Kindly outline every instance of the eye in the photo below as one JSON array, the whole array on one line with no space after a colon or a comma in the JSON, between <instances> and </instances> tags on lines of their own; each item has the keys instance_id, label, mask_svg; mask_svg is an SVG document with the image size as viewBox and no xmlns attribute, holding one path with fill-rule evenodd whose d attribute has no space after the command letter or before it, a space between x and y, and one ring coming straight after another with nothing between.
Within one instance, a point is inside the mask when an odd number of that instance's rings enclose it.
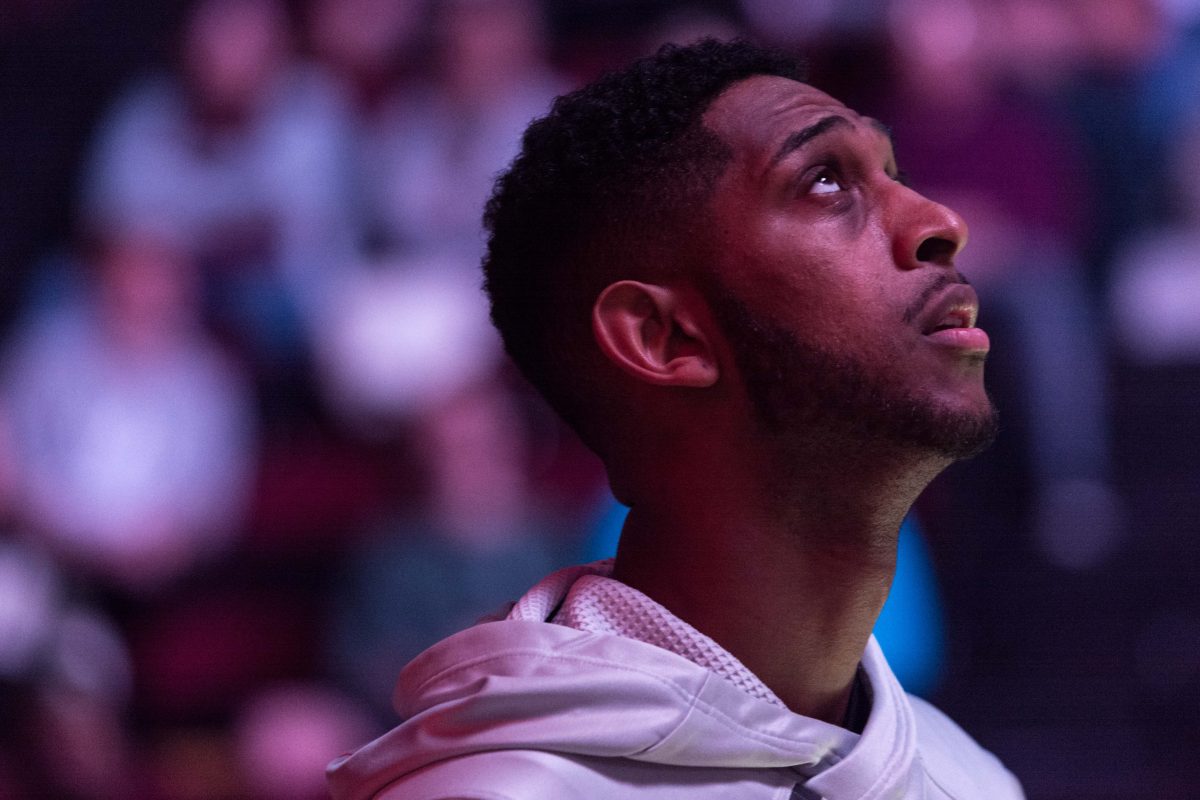
<instances>
[{"instance_id":1,"label":"eye","mask_svg":"<svg viewBox=\"0 0 1200 800\"><path fill-rule=\"evenodd\" d=\"M816 174L810 185L809 194L829 194L844 191L844 187L835 172L827 168L823 168L820 172Z\"/></svg>"}]
</instances>

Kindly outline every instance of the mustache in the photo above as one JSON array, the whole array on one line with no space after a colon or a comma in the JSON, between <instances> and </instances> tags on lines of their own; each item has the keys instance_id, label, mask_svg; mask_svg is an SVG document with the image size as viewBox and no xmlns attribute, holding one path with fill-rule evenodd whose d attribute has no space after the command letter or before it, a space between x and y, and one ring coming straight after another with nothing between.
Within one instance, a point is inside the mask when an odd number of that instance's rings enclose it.
<instances>
[{"instance_id":1,"label":"mustache","mask_svg":"<svg viewBox=\"0 0 1200 800\"><path fill-rule=\"evenodd\" d=\"M920 295L904 312L903 319L906 324L911 324L923 310L931 299L948 286L958 284L971 285L968 279L960 273L956 272L952 274L941 273L924 289Z\"/></svg>"}]
</instances>

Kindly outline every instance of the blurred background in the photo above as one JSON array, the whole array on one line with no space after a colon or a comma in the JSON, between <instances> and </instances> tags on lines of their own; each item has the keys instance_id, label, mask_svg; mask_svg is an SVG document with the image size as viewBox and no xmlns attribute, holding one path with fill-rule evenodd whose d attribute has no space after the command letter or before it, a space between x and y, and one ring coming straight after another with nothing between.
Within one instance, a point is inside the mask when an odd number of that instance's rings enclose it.
<instances>
[{"instance_id":1,"label":"blurred background","mask_svg":"<svg viewBox=\"0 0 1200 800\"><path fill-rule=\"evenodd\" d=\"M973 232L960 266L979 288L994 344L988 380L1004 417L1003 437L988 454L948 471L922 498L903 533L900 574L878 633L905 685L938 704L1018 773L1032 799L1200 797L1193 759L1200 750L1200 414L1200 1L1186 0L4 0L0 5L0 798L235 800L323 797L323 764L395 724L388 697L400 665L427 645L503 603L554 567L609 555L620 519L597 464L505 364L478 291L479 213L494 174L515 154L521 130L555 95L669 41L743 34L805 55L816 85L891 126L902 166L918 189L960 210Z\"/></svg>"}]
</instances>

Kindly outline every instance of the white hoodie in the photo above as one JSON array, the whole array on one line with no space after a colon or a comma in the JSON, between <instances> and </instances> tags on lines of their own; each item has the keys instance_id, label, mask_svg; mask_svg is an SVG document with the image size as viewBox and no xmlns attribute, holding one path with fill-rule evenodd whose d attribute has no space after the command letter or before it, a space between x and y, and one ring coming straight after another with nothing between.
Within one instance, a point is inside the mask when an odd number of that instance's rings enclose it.
<instances>
[{"instance_id":1,"label":"white hoodie","mask_svg":"<svg viewBox=\"0 0 1200 800\"><path fill-rule=\"evenodd\" d=\"M330 785L335 800L713 800L891 799L1018 800L1024 796L1015 778L994 758L934 707L903 692L872 637L861 663L872 693L869 720L861 735L787 710L732 655L646 597L607 578L610 562L556 572L529 592L503 621L483 623L450 637L421 654L402 671L394 701L405 722L367 746L330 764ZM615 585L652 623L636 622L653 643L597 630L629 629L628 620L612 619L612 608L595 604L596 588ZM592 630L550 622L551 617Z\"/></svg>"}]
</instances>

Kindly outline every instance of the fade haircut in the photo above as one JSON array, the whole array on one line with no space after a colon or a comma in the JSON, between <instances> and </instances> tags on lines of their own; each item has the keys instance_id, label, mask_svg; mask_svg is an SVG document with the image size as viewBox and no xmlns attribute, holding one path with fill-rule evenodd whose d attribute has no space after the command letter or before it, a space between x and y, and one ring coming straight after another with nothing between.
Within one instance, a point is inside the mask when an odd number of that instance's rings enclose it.
<instances>
[{"instance_id":1,"label":"fade haircut","mask_svg":"<svg viewBox=\"0 0 1200 800\"><path fill-rule=\"evenodd\" d=\"M523 137L521 153L497 182L483 217L489 240L482 267L493 320L514 363L585 442L602 454L602 433L594 424L609 400L594 368L599 351L591 336L591 307L605 286L622 279L663 280L680 273L703 224L705 204L733 151L702 124L701 117L716 97L734 82L760 74L803 80L803 67L792 57L742 41L722 42L708 38L690 46L664 45L657 53L556 100L548 114L532 123Z\"/></svg>"}]
</instances>

